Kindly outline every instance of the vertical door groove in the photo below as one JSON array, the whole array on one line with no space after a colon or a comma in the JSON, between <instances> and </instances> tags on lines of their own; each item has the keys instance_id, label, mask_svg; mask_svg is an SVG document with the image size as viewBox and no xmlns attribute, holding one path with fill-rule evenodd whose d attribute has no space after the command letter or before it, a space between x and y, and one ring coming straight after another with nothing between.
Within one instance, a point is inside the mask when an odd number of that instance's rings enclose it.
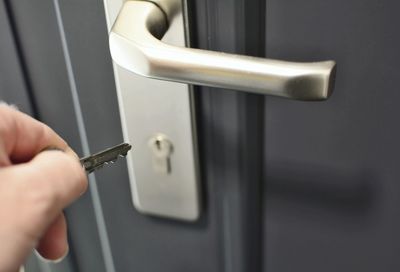
<instances>
[{"instance_id":1,"label":"vertical door groove","mask_svg":"<svg viewBox=\"0 0 400 272\"><path fill-rule=\"evenodd\" d=\"M196 96L199 103L199 140L204 181L206 182L206 189L208 205L207 214L209 220L215 221L218 227L217 244L221 260L219 264L220 271L233 272L261 271L262 267L261 257L262 247L262 173L261 169L263 144L263 96L242 93L233 91L203 87L197 87L202 89ZM265 40L264 30L265 20L265 7L264 1L249 1L239 0L235 1L213 0L206 1L192 1L189 7L192 13L193 45L198 48L257 56L264 56Z\"/></svg>"},{"instance_id":2,"label":"vertical door groove","mask_svg":"<svg viewBox=\"0 0 400 272\"><path fill-rule=\"evenodd\" d=\"M59 2L58 0L53 0L56 15L57 23L60 35L61 43L64 55L65 63L73 102L73 106L77 123L80 140L84 156L90 155L90 150L87 133L80 102L77 88L73 69L70 56L61 13ZM88 175L89 183L89 189L92 199L97 228L104 262L107 272L113 272L115 271L113 259L107 232L102 208L97 186L95 174Z\"/></svg>"}]
</instances>

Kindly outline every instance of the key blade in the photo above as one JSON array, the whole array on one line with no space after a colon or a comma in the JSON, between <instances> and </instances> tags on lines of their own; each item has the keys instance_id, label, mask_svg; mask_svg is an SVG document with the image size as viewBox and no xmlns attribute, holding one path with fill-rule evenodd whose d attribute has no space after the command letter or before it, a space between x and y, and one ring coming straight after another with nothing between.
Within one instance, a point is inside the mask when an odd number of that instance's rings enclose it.
<instances>
[{"instance_id":1,"label":"key blade","mask_svg":"<svg viewBox=\"0 0 400 272\"><path fill-rule=\"evenodd\" d=\"M98 169L102 168L106 164L115 162L119 157L125 157L130 149L132 148L130 144L126 143L123 143L110 148L109 148L97 153L80 159L80 161L83 166L87 172L88 173L90 173Z\"/></svg>"}]
</instances>

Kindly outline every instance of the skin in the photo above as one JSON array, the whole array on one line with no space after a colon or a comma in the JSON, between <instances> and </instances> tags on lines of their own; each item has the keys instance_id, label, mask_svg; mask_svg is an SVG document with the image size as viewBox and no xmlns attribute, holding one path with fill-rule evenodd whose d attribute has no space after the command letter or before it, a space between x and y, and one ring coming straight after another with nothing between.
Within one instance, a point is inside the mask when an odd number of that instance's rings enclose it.
<instances>
[{"instance_id":1,"label":"skin","mask_svg":"<svg viewBox=\"0 0 400 272\"><path fill-rule=\"evenodd\" d=\"M62 210L86 191L87 187L87 178L77 156L62 138L46 125L6 105L0 105L0 271L17 271L31 252L35 248L42 257L51 260L58 260L67 254L68 250L66 221ZM54 148L61 150L44 150Z\"/></svg>"}]
</instances>

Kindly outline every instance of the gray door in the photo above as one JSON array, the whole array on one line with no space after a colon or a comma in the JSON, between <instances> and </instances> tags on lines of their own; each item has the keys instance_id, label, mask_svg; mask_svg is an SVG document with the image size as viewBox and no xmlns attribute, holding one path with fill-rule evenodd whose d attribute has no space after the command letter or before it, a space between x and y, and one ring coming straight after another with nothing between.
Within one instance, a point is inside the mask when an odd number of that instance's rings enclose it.
<instances>
[{"instance_id":1,"label":"gray door","mask_svg":"<svg viewBox=\"0 0 400 272\"><path fill-rule=\"evenodd\" d=\"M336 87L332 96L327 102L301 102L204 87L196 87L197 120L201 165L202 213L198 222L186 223L143 215L133 208L126 165L124 161L90 176L90 191L66 211L69 222L71 254L62 264L48 265L30 259L27 271L143 271L160 272L185 271L232 272L262 271L277 272L308 271L395 271L399 270L400 188L398 162L400 131L397 120L400 110L396 104L400 97L397 85L400 40L397 32L399 3L393 0L381 1L353 0L349 1L231 0L190 0L189 6L193 47L294 61L336 60L338 65ZM14 1L0 0L0 98L15 103L22 109L55 128L81 156L123 141L111 61L109 53L103 3L99 0L72 0Z\"/></svg>"},{"instance_id":2,"label":"gray door","mask_svg":"<svg viewBox=\"0 0 400 272\"><path fill-rule=\"evenodd\" d=\"M397 195L400 188L400 176L398 154L400 150L400 129L399 124L400 108L397 104L400 94L397 82L399 74L397 64L400 59L398 30L399 18L395 12L400 6L398 1L313 1L268 0L266 18L266 46L267 56L301 60L309 60L330 57L337 61L338 69L335 94L325 103L298 103L270 98L265 98L264 125L264 153L263 234L264 240L263 261L266 271L398 271L400 266L398 255L400 199Z\"/></svg>"}]
</instances>

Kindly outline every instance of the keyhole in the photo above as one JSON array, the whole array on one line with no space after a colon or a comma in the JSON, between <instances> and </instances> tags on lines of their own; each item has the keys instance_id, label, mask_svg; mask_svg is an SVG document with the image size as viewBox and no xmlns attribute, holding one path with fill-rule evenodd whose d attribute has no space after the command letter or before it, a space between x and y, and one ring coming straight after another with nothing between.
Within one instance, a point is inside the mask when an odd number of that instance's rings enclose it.
<instances>
[{"instance_id":1,"label":"keyhole","mask_svg":"<svg viewBox=\"0 0 400 272\"><path fill-rule=\"evenodd\" d=\"M157 173L165 175L170 174L171 170L171 165L170 156L173 151L173 146L170 140L165 135L161 134L157 134L149 139L148 145L153 153L152 158L153 168Z\"/></svg>"},{"instance_id":2,"label":"keyhole","mask_svg":"<svg viewBox=\"0 0 400 272\"><path fill-rule=\"evenodd\" d=\"M156 147L160 152L161 148L161 142L158 138L155 142L156 146Z\"/></svg>"}]
</instances>

